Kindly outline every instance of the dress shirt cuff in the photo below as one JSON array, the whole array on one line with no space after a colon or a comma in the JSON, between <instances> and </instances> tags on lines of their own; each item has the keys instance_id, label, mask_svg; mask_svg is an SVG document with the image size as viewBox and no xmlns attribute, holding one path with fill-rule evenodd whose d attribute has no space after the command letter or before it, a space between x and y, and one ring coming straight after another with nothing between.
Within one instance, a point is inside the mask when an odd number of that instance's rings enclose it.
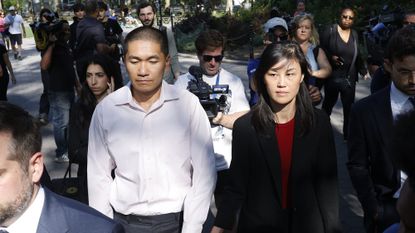
<instances>
[{"instance_id":1,"label":"dress shirt cuff","mask_svg":"<svg viewBox=\"0 0 415 233\"><path fill-rule=\"evenodd\" d=\"M201 224L185 222L183 222L182 233L193 233L202 232L203 225Z\"/></svg>"}]
</instances>

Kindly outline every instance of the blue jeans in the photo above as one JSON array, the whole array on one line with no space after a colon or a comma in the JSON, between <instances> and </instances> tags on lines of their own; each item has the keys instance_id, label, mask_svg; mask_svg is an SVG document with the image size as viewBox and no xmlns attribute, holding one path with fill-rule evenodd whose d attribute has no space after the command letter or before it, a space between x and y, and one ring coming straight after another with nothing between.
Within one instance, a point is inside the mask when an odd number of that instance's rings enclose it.
<instances>
[{"instance_id":1,"label":"blue jeans","mask_svg":"<svg viewBox=\"0 0 415 233\"><path fill-rule=\"evenodd\" d=\"M49 91L48 94L50 105L50 111L53 127L54 137L57 148L56 151L56 157L60 157L65 154L68 150L67 133L67 127L69 122L70 108L74 100L74 92L59 92Z\"/></svg>"}]
</instances>

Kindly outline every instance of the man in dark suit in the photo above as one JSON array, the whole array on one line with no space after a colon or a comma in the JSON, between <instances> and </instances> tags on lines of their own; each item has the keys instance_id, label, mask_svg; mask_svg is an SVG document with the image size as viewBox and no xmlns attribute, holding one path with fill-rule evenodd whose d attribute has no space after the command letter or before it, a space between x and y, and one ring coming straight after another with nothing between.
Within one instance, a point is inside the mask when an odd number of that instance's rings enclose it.
<instances>
[{"instance_id":1,"label":"man in dark suit","mask_svg":"<svg viewBox=\"0 0 415 233\"><path fill-rule=\"evenodd\" d=\"M6 102L0 102L0 223L0 232L19 232L56 233L72 232L81 233L124 233L123 227L117 223L93 209L87 206L72 200L57 195L40 185L40 180L44 169L43 162L43 156L41 152L41 135L35 119L22 109Z\"/></svg>"},{"instance_id":2,"label":"man in dark suit","mask_svg":"<svg viewBox=\"0 0 415 233\"><path fill-rule=\"evenodd\" d=\"M385 68L391 75L392 83L387 87L370 96L363 99L353 106L350 118L350 122L348 148L349 160L347 164L352 181L364 211L364 222L367 232L382 232L388 226L400 220L395 207L396 201L399 196L401 186L407 176L399 170L393 162L390 144L392 136L394 122L397 116L415 108L415 27L406 27L396 32L390 40L386 52Z\"/></svg>"}]
</instances>

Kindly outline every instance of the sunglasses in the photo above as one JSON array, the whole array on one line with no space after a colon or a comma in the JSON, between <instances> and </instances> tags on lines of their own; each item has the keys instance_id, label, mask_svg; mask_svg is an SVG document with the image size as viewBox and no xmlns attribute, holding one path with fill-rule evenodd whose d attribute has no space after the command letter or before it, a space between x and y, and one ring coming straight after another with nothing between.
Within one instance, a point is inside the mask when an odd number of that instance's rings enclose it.
<instances>
[{"instance_id":1,"label":"sunglasses","mask_svg":"<svg viewBox=\"0 0 415 233\"><path fill-rule=\"evenodd\" d=\"M209 55L203 55L203 60L206 62L210 62L213 58L215 61L216 62L220 62L222 61L224 56L222 55L213 56Z\"/></svg>"},{"instance_id":2,"label":"sunglasses","mask_svg":"<svg viewBox=\"0 0 415 233\"><path fill-rule=\"evenodd\" d=\"M345 19L353 20L354 18L355 17L344 15L342 15L342 18Z\"/></svg>"}]
</instances>

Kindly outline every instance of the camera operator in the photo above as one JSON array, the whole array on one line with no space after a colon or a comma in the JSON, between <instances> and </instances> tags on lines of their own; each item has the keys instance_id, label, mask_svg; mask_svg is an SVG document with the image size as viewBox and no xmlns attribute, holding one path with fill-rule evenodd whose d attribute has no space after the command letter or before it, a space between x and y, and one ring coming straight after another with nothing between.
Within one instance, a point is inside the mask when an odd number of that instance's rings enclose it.
<instances>
[{"instance_id":1,"label":"camera operator","mask_svg":"<svg viewBox=\"0 0 415 233\"><path fill-rule=\"evenodd\" d=\"M210 85L228 85L229 89L228 94L222 94L226 96L227 105L224 112L220 112L212 120L212 135L216 160L216 168L218 172L218 176L215 194L216 204L220 203L220 196L223 191L223 186L227 179L227 170L229 167L231 159L231 145L233 124L235 120L244 114L250 109L245 93L244 87L240 78L229 72L221 67L224 52L225 40L223 36L217 30L208 30L201 33L196 40L195 44L200 67L203 72L203 81ZM189 81L195 78L189 73L180 76L175 84L184 89L188 87ZM213 94L211 98L221 98L221 94Z\"/></svg>"},{"instance_id":2,"label":"camera operator","mask_svg":"<svg viewBox=\"0 0 415 233\"><path fill-rule=\"evenodd\" d=\"M48 97L50 104L55 142L57 146L56 153L55 162L69 162L67 153L68 149L68 145L66 135L66 130L69 120L69 112L71 105L74 101L75 73L73 66L73 57L68 43L70 35L70 30L68 22L62 19L60 29L55 33L49 34L49 45L43 55L40 63L41 69L48 72L49 84Z\"/></svg>"},{"instance_id":3,"label":"camera operator","mask_svg":"<svg viewBox=\"0 0 415 233\"><path fill-rule=\"evenodd\" d=\"M372 62L372 64L369 64L369 71L372 71L372 80L370 85L370 89L371 93L372 94L382 89L388 85L390 84L390 75L385 70L382 63L384 58L380 57L381 58L377 59L381 61L377 63L376 62ZM415 11L407 11L404 16L402 22L402 26L406 26L408 25L415 24Z\"/></svg>"}]
</instances>

